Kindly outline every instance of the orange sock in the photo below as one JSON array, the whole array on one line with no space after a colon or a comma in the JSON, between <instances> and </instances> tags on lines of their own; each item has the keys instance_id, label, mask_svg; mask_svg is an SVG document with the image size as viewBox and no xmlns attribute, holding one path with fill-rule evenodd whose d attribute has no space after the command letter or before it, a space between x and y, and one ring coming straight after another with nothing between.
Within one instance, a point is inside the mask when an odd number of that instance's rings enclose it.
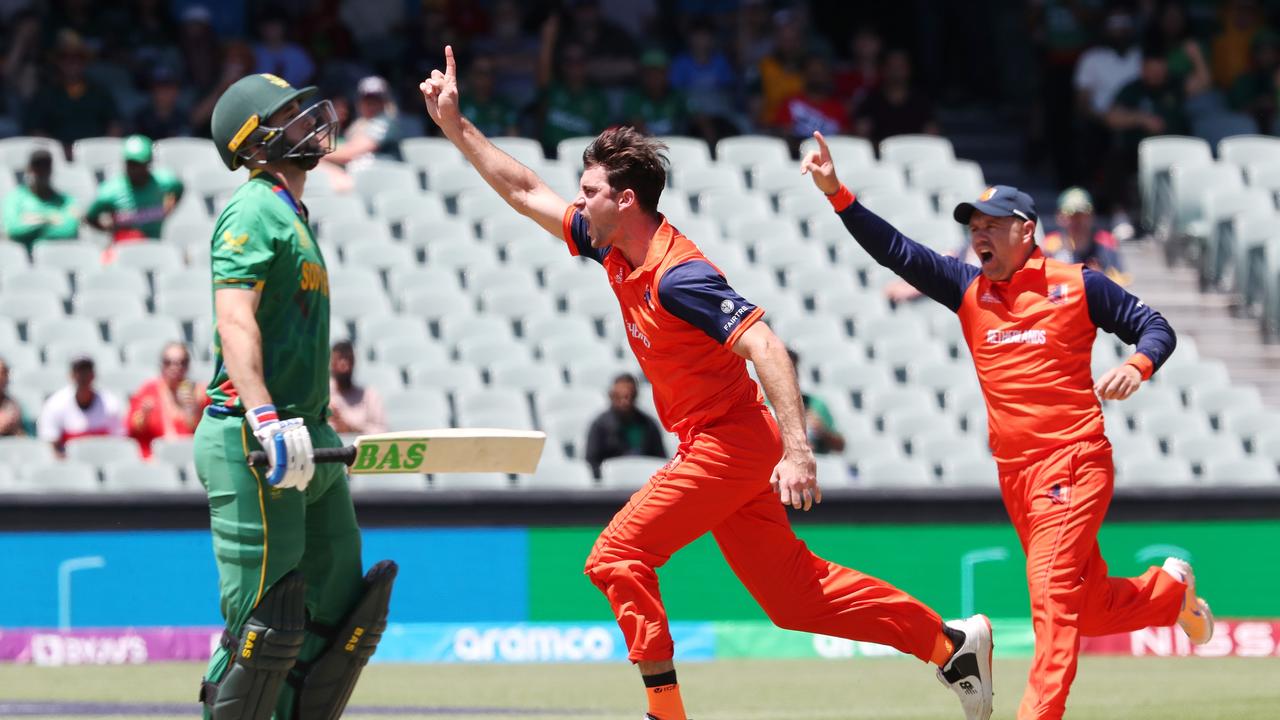
<instances>
[{"instance_id":1,"label":"orange sock","mask_svg":"<svg viewBox=\"0 0 1280 720\"><path fill-rule=\"evenodd\" d=\"M687 720L674 669L673 670L665 673L643 676L649 705L648 713L659 720Z\"/></svg>"},{"instance_id":2,"label":"orange sock","mask_svg":"<svg viewBox=\"0 0 1280 720\"><path fill-rule=\"evenodd\" d=\"M954 651L954 644L950 637L943 631L939 631L932 651L930 661L941 668L949 660Z\"/></svg>"}]
</instances>

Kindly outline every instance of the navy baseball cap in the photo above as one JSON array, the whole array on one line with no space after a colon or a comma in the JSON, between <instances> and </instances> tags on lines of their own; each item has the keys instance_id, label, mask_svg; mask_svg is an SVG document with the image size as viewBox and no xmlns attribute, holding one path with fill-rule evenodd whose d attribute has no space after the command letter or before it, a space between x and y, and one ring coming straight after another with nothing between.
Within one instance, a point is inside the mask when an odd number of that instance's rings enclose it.
<instances>
[{"instance_id":1,"label":"navy baseball cap","mask_svg":"<svg viewBox=\"0 0 1280 720\"><path fill-rule=\"evenodd\" d=\"M959 224L967 225L974 211L980 211L988 215L998 217L1016 216L1025 220L1038 221L1033 199L1027 194L1014 187L1005 185L995 185L987 188L979 197L977 201L961 203L954 208L953 217Z\"/></svg>"}]
</instances>

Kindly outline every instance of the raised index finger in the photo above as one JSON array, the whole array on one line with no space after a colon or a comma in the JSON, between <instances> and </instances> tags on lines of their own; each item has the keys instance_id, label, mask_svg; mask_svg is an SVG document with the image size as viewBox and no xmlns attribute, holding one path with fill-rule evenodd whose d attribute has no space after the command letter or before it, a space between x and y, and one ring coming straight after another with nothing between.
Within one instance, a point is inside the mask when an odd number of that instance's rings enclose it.
<instances>
[{"instance_id":1,"label":"raised index finger","mask_svg":"<svg viewBox=\"0 0 1280 720\"><path fill-rule=\"evenodd\" d=\"M829 148L821 132L815 130L813 136L819 147L819 154L820 160L824 162L830 160L830 155Z\"/></svg>"},{"instance_id":2,"label":"raised index finger","mask_svg":"<svg viewBox=\"0 0 1280 720\"><path fill-rule=\"evenodd\" d=\"M451 45L446 45L445 49L446 69L446 77L451 78L456 77L456 65Z\"/></svg>"}]
</instances>

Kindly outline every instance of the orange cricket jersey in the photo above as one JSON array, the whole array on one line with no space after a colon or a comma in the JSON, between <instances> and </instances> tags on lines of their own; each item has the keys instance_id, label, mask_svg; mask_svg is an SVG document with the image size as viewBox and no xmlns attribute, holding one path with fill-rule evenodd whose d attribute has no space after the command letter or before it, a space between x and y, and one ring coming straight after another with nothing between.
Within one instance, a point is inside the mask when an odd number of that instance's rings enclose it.
<instances>
[{"instance_id":1,"label":"orange cricket jersey","mask_svg":"<svg viewBox=\"0 0 1280 720\"><path fill-rule=\"evenodd\" d=\"M591 248L587 221L570 205L563 218L563 237L572 256L587 256L602 264L618 299L630 345L644 373L652 385L657 412L664 427L685 439L690 431L731 412L764 402L758 387L747 373L745 360L731 351L742 332L759 320L764 311L737 294L719 271L691 241L664 220L652 239L644 262L636 269L615 248Z\"/></svg>"},{"instance_id":2,"label":"orange cricket jersey","mask_svg":"<svg viewBox=\"0 0 1280 720\"><path fill-rule=\"evenodd\" d=\"M1093 389L1091 359L1097 329L1109 331L1138 348L1129 360L1147 380L1173 351L1177 339L1165 319L1103 274L1083 266L1045 258L1038 247L1007 282L991 282L975 267L936 252L907 238L844 192L832 200L849 233L882 265L893 270L922 292L958 314L987 405L990 446L1002 472L1031 463L1060 446L1105 434L1100 403Z\"/></svg>"}]
</instances>

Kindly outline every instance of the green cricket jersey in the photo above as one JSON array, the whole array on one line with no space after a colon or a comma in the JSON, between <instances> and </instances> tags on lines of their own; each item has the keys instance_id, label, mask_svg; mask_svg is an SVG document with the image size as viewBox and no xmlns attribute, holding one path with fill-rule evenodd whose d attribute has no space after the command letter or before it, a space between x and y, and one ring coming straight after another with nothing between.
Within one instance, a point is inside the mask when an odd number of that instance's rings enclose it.
<instances>
[{"instance_id":1,"label":"green cricket jersey","mask_svg":"<svg viewBox=\"0 0 1280 720\"><path fill-rule=\"evenodd\" d=\"M147 238L159 238L165 214L164 201L166 195L173 194L176 199L181 197L184 184L172 173L164 170L152 169L152 181L141 187L134 187L124 175L115 176L103 182L96 197L86 212L88 217L95 217L103 213L111 213L118 233L133 231Z\"/></svg>"},{"instance_id":2,"label":"green cricket jersey","mask_svg":"<svg viewBox=\"0 0 1280 720\"><path fill-rule=\"evenodd\" d=\"M25 184L10 192L5 198L3 206L3 221L7 234L12 239L30 246L41 240L62 239L75 239L77 235L80 218L75 200L69 195L55 191L52 197L47 200L40 198Z\"/></svg>"},{"instance_id":3,"label":"green cricket jersey","mask_svg":"<svg viewBox=\"0 0 1280 720\"><path fill-rule=\"evenodd\" d=\"M218 219L213 233L211 258L213 291L223 288L252 288L261 292L256 318L261 332L264 380L273 402L283 417L326 418L329 404L329 285L325 261L300 206L272 175L258 171L235 192ZM231 407L243 407L222 362L221 338L214 332L215 374L207 390L213 404Z\"/></svg>"}]
</instances>

